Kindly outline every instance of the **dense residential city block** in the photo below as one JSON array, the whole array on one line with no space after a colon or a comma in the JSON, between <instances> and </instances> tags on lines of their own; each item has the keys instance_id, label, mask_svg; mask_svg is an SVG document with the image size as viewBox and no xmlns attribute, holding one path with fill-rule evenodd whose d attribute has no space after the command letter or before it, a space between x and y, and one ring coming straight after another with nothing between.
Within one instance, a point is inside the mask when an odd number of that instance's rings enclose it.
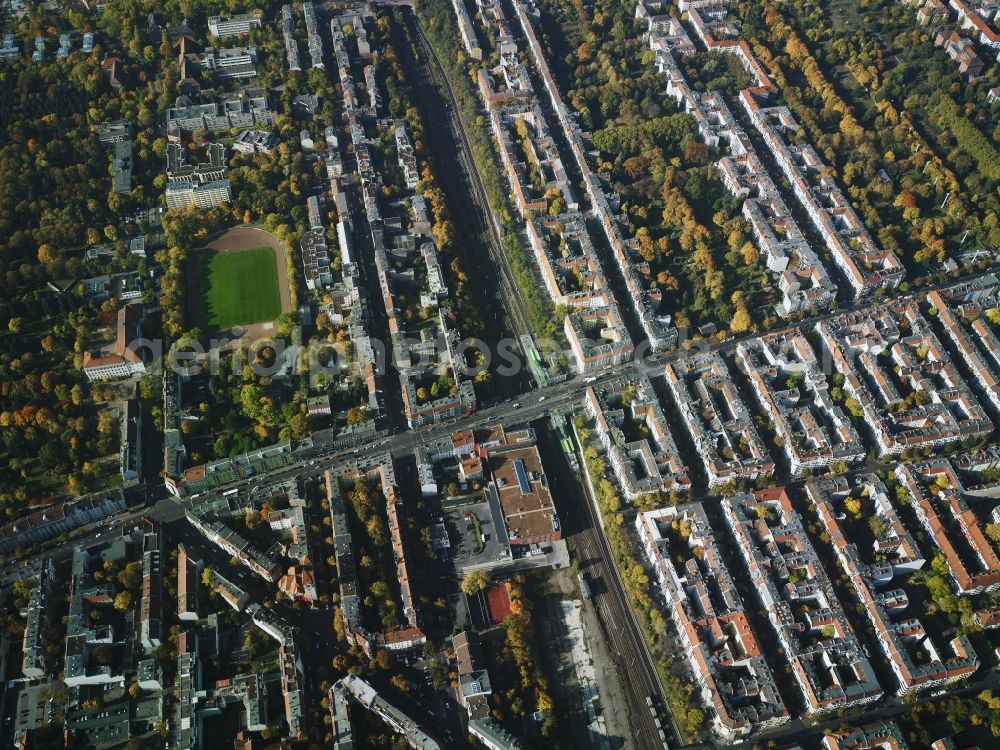
<instances>
[{"instance_id":1,"label":"dense residential city block","mask_svg":"<svg viewBox=\"0 0 1000 750\"><path fill-rule=\"evenodd\" d=\"M1000 739L1000 8L993 0L590 0L46 0L0 0L0 680L0 743L3 747L196 750L268 748L702 750L957 750L996 747Z\"/></svg>"}]
</instances>

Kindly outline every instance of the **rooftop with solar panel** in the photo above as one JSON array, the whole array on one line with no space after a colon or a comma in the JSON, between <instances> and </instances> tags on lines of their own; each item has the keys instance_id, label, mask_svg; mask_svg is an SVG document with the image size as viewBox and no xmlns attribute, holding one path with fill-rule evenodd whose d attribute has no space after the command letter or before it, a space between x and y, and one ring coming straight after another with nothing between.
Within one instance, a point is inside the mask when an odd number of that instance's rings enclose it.
<instances>
[{"instance_id":1,"label":"rooftop with solar panel","mask_svg":"<svg viewBox=\"0 0 1000 750\"><path fill-rule=\"evenodd\" d=\"M488 461L492 476L492 496L499 505L509 543L511 547L561 539L561 524L553 504L552 496L537 447L533 444L516 444L491 448L488 453Z\"/></svg>"}]
</instances>

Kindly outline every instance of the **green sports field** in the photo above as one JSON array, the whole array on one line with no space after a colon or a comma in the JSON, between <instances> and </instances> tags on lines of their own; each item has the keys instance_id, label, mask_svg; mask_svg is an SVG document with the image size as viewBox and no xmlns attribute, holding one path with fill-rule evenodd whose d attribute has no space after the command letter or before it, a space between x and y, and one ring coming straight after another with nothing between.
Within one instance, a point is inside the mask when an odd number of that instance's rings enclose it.
<instances>
[{"instance_id":1,"label":"green sports field","mask_svg":"<svg viewBox=\"0 0 1000 750\"><path fill-rule=\"evenodd\" d=\"M201 324L208 329L220 329L275 320L281 312L281 306L274 249L268 246L225 252L207 252L200 254L201 293L202 305Z\"/></svg>"}]
</instances>

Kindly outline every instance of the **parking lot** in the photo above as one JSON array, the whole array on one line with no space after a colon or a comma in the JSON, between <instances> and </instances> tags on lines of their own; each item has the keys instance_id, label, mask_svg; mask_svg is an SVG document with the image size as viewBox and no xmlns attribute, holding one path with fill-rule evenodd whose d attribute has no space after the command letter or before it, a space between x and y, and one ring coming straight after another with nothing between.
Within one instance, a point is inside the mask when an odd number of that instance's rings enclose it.
<instances>
[{"instance_id":1,"label":"parking lot","mask_svg":"<svg viewBox=\"0 0 1000 750\"><path fill-rule=\"evenodd\" d=\"M473 501L460 500L448 502L443 506L444 522L447 528L451 545L451 553L456 569L461 572L509 558L509 552L506 547L500 543L488 502L480 495Z\"/></svg>"}]
</instances>

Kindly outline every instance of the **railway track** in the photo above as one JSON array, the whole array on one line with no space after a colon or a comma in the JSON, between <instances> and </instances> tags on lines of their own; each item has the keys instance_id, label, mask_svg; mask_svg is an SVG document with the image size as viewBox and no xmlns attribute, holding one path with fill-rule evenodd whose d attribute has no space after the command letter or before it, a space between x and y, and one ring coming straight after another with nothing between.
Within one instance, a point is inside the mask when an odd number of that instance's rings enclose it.
<instances>
[{"instance_id":1,"label":"railway track","mask_svg":"<svg viewBox=\"0 0 1000 750\"><path fill-rule=\"evenodd\" d=\"M460 146L457 155L472 191L470 195L479 209L474 219L479 228L480 237L486 246L494 266L498 269L502 295L507 304L506 311L516 335L532 334L532 328L515 280L502 246L501 230L489 207L489 202L472 154L472 147L458 113L457 100L451 83L433 49L409 8L403 10L409 27L428 66L432 68L432 76L444 84L450 103L447 113L448 124L455 140ZM433 85L432 81L426 81L424 85Z\"/></svg>"},{"instance_id":2,"label":"railway track","mask_svg":"<svg viewBox=\"0 0 1000 750\"><path fill-rule=\"evenodd\" d=\"M600 524L596 501L585 481L578 485L584 495L583 502L575 505L585 509L588 525L574 536L579 558L589 561L591 579L599 578L603 586L594 586L591 598L596 608L615 661L629 705L636 747L660 750L669 746L660 736L660 732L646 699L652 698L657 716L667 719L660 724L672 748L680 744L679 732L666 702L659 677L630 603L611 550Z\"/></svg>"}]
</instances>

